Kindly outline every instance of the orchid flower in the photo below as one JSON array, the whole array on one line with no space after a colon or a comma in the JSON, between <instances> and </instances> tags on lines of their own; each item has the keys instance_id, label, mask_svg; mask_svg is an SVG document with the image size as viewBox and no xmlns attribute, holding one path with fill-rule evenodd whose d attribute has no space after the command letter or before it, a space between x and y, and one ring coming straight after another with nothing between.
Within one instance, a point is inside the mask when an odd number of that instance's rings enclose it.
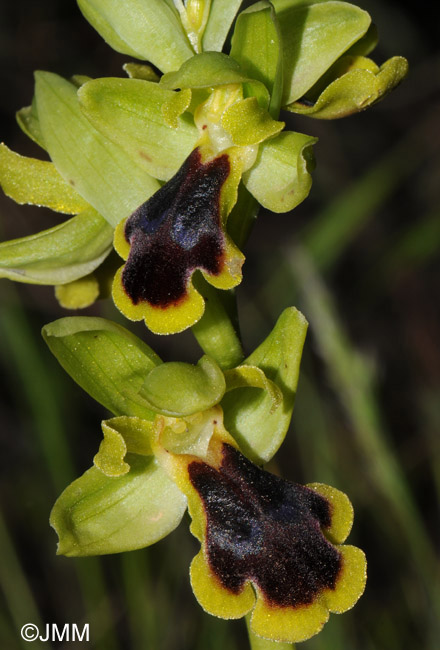
<instances>
[{"instance_id":1,"label":"orchid flower","mask_svg":"<svg viewBox=\"0 0 440 650\"><path fill-rule=\"evenodd\" d=\"M396 86L406 73L407 61L397 56L379 67L366 57L377 41L368 13L346 2L300 2L296 0L261 1L238 14L240 1L128 0L122 4L112 0L77 0L82 13L114 49L149 64L131 62L123 66L129 78L92 79L78 74L69 81L49 72L37 72L33 104L19 111L16 118L23 131L50 155L51 162L22 157L0 144L0 182L6 194L17 202L41 205L73 217L48 230L0 245L0 276L23 282L55 285L58 299L67 308L83 308L111 290L115 304L129 320L144 320L152 331L162 334L179 332L200 320L205 310L205 301L193 281L199 272L215 289L230 289L240 284L244 256L241 250L258 203L275 212L286 212L297 206L310 193L314 137L286 130L279 118L280 108L322 119L341 117L366 108ZM234 23L230 52L222 52L230 27ZM119 270L112 251L113 246L126 262Z\"/></svg>"},{"instance_id":2,"label":"orchid flower","mask_svg":"<svg viewBox=\"0 0 440 650\"><path fill-rule=\"evenodd\" d=\"M269 336L239 367L223 372L211 358L204 356L196 366L176 362L162 363L149 347L121 327L97 318L66 318L44 327L44 337L53 353L73 378L117 415L102 422L103 438L91 469L67 487L54 506L50 521L60 537L58 552L72 557L126 551L152 545L177 528L187 507L192 518L191 531L202 545L190 568L191 583L196 598L208 613L224 618L240 618L252 612L250 627L257 636L276 641L291 642L304 640L319 632L331 612L343 612L352 607L363 592L366 577L364 553L355 547L343 545L353 522L353 509L346 495L336 489L316 482L302 487L262 470L261 464L271 459L285 437L291 416L307 322L293 307L283 313Z\"/></svg>"}]
</instances>

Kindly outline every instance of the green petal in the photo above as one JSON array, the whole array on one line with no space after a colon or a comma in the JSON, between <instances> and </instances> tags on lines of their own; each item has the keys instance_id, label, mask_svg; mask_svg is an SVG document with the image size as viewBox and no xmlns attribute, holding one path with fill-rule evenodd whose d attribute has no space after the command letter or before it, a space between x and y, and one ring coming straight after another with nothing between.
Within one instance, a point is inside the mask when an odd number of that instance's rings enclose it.
<instances>
[{"instance_id":1,"label":"green petal","mask_svg":"<svg viewBox=\"0 0 440 650\"><path fill-rule=\"evenodd\" d=\"M111 47L120 52L151 62L164 72L177 69L180 65L194 53L184 33L177 13L172 2L161 0L108 0L78 0L79 7L85 17Z\"/></svg>"},{"instance_id":2,"label":"green petal","mask_svg":"<svg viewBox=\"0 0 440 650\"><path fill-rule=\"evenodd\" d=\"M154 414L138 394L149 372L161 362L151 348L123 327L101 318L85 317L68 317L60 319L45 326L42 331L43 336L51 351L68 374L87 392L96 400L116 415L132 415L148 420L154 419Z\"/></svg>"},{"instance_id":3,"label":"green petal","mask_svg":"<svg viewBox=\"0 0 440 650\"><path fill-rule=\"evenodd\" d=\"M117 430L103 422L102 427L104 438L100 445L99 450L93 459L94 465L108 477L115 477L122 476L130 471L130 466L124 459L127 453L127 447L123 438Z\"/></svg>"},{"instance_id":4,"label":"green petal","mask_svg":"<svg viewBox=\"0 0 440 650\"><path fill-rule=\"evenodd\" d=\"M321 119L338 119L366 109L370 105L376 102L398 85L408 72L408 62L402 57L394 57L383 64L380 69L371 61L362 57L342 57L340 64L345 66L347 71L328 85L312 105L302 103L302 101L295 102L286 108L293 112Z\"/></svg>"},{"instance_id":5,"label":"green petal","mask_svg":"<svg viewBox=\"0 0 440 650\"><path fill-rule=\"evenodd\" d=\"M124 460L127 453L135 453L139 455L148 456L152 456L152 450L150 442L152 433L153 423L149 421L134 417L121 416L107 420L102 422L102 427L104 438L100 445L99 451L94 458L94 465L108 476L115 477L123 475L129 472L131 466Z\"/></svg>"},{"instance_id":6,"label":"green petal","mask_svg":"<svg viewBox=\"0 0 440 650\"><path fill-rule=\"evenodd\" d=\"M99 296L100 291L99 282L94 273L92 273L65 284L55 285L55 296L59 303L63 308L72 310L83 309L88 307L95 303Z\"/></svg>"},{"instance_id":7,"label":"green petal","mask_svg":"<svg viewBox=\"0 0 440 650\"><path fill-rule=\"evenodd\" d=\"M230 370L225 371L226 388L226 392L239 388L243 388L247 387L265 390L272 400L272 408L271 412L273 412L281 405L283 398L282 392L275 383L268 379L262 370L256 366L242 365Z\"/></svg>"},{"instance_id":8,"label":"green petal","mask_svg":"<svg viewBox=\"0 0 440 650\"><path fill-rule=\"evenodd\" d=\"M94 78L87 75L76 74L71 76L69 80L75 87L79 89L80 87L89 81L90 81Z\"/></svg>"},{"instance_id":9,"label":"green petal","mask_svg":"<svg viewBox=\"0 0 440 650\"><path fill-rule=\"evenodd\" d=\"M197 366L179 362L171 362L162 364L153 369L148 375L140 393L148 402L153 410L166 415L177 416L187 416L205 410L218 403L221 399L225 391L225 381L223 373L214 361L205 355L199 361Z\"/></svg>"},{"instance_id":10,"label":"green petal","mask_svg":"<svg viewBox=\"0 0 440 650\"><path fill-rule=\"evenodd\" d=\"M210 441L213 435L218 422L222 420L222 410L217 406L185 417L185 419L174 419L169 418L160 434L160 444L167 452L203 457L207 456ZM157 455L157 447L155 448L156 456L160 460L161 454Z\"/></svg>"},{"instance_id":11,"label":"green petal","mask_svg":"<svg viewBox=\"0 0 440 650\"><path fill-rule=\"evenodd\" d=\"M122 148L111 142L95 129L81 112L77 96L77 90L73 84L52 73L38 72L36 76L36 92L38 113L45 143L52 159L60 174L113 226L129 215L159 188L158 182L152 178L125 153Z\"/></svg>"},{"instance_id":12,"label":"green petal","mask_svg":"<svg viewBox=\"0 0 440 650\"><path fill-rule=\"evenodd\" d=\"M71 219L48 230L27 237L0 243L0 277L6 277L16 281L34 284L60 284L69 282L86 275L98 267L109 253L112 246L112 229L102 217L91 208Z\"/></svg>"},{"instance_id":13,"label":"green petal","mask_svg":"<svg viewBox=\"0 0 440 650\"><path fill-rule=\"evenodd\" d=\"M169 180L193 149L199 136L197 128L188 118L175 117L176 128L172 128L166 123L161 107L181 94L163 88L156 83L135 79L110 79L93 80L79 89L78 96L82 111L93 126L107 138L123 149L132 160L149 174L163 180Z\"/></svg>"},{"instance_id":14,"label":"green petal","mask_svg":"<svg viewBox=\"0 0 440 650\"><path fill-rule=\"evenodd\" d=\"M312 106L317 100L323 91L336 80L341 77L346 73L353 70L358 69L370 71L371 73L375 74L379 71L379 67L372 60L362 56L352 55L345 54L338 59L320 78L298 102L302 106ZM289 107L284 107L288 109Z\"/></svg>"},{"instance_id":15,"label":"green petal","mask_svg":"<svg viewBox=\"0 0 440 650\"><path fill-rule=\"evenodd\" d=\"M128 457L131 470L126 474L116 478L109 478L94 466L64 490L51 511L50 523L59 536L58 554L70 556L85 556L114 553L142 548L155 543L170 533L179 525L186 508L186 499L153 457L144 457L133 455Z\"/></svg>"},{"instance_id":16,"label":"green petal","mask_svg":"<svg viewBox=\"0 0 440 650\"><path fill-rule=\"evenodd\" d=\"M243 181L246 187L265 208L277 213L286 212L294 208L308 196L312 182L311 172L314 166L312 146L317 142L317 138L294 132L283 132L276 137L262 144L259 149L256 161L252 168L243 175Z\"/></svg>"},{"instance_id":17,"label":"green petal","mask_svg":"<svg viewBox=\"0 0 440 650\"><path fill-rule=\"evenodd\" d=\"M233 33L230 56L238 62L243 70L249 77L261 81L269 91L271 97L269 110L272 116L277 118L281 104L282 86L283 81L282 70L282 57L281 36L275 12L272 5L264 0L252 6L239 14Z\"/></svg>"},{"instance_id":18,"label":"green petal","mask_svg":"<svg viewBox=\"0 0 440 650\"><path fill-rule=\"evenodd\" d=\"M129 78L141 79L152 82L159 82L160 77L155 71L153 67L147 64L140 64L129 62L122 66L124 70L127 74Z\"/></svg>"},{"instance_id":19,"label":"green petal","mask_svg":"<svg viewBox=\"0 0 440 650\"><path fill-rule=\"evenodd\" d=\"M77 214L89 207L87 202L62 178L53 163L22 156L12 151L5 144L0 144L0 184L5 194L20 204L32 204L46 207L65 214Z\"/></svg>"},{"instance_id":20,"label":"green petal","mask_svg":"<svg viewBox=\"0 0 440 650\"><path fill-rule=\"evenodd\" d=\"M225 41L235 16L240 6L242 0L211 0L211 7L206 27L203 35L202 44L203 51L214 51L221 52Z\"/></svg>"},{"instance_id":21,"label":"green petal","mask_svg":"<svg viewBox=\"0 0 440 650\"><path fill-rule=\"evenodd\" d=\"M267 89L260 81L250 79L241 69L239 64L228 55L217 52L205 52L196 55L184 63L178 71L165 74L161 79L160 85L168 89L201 88L210 88L223 85L239 83L246 83L251 94L256 95L262 108L267 108L269 101L269 94Z\"/></svg>"},{"instance_id":22,"label":"green petal","mask_svg":"<svg viewBox=\"0 0 440 650\"><path fill-rule=\"evenodd\" d=\"M285 126L284 122L277 121L272 119L269 112L259 106L258 101L256 97L249 97L245 99L237 101L224 111L221 119L221 123L223 127L230 135L234 144L244 146L257 144L265 140L278 134Z\"/></svg>"},{"instance_id":23,"label":"green petal","mask_svg":"<svg viewBox=\"0 0 440 650\"><path fill-rule=\"evenodd\" d=\"M245 364L259 367L263 370L267 378L274 382L281 391L283 397L281 405L274 410L272 396L266 391L257 391L252 388L240 388L226 393L222 401L225 419L225 427L235 438L246 456L257 463L266 462L275 454L284 439L290 423L297 387L302 350L307 329L307 322L302 314L293 307L285 310L281 315L272 331L262 344L246 359Z\"/></svg>"},{"instance_id":24,"label":"green petal","mask_svg":"<svg viewBox=\"0 0 440 650\"><path fill-rule=\"evenodd\" d=\"M98 299L108 299L111 295L111 288L115 273L120 265L120 261L114 248L101 264L91 273L76 280L60 285L55 285L55 297L63 308L72 310L83 309L91 305Z\"/></svg>"},{"instance_id":25,"label":"green petal","mask_svg":"<svg viewBox=\"0 0 440 650\"><path fill-rule=\"evenodd\" d=\"M41 129L37 112L35 96L34 96L31 106L24 107L17 112L16 115L17 122L24 133L37 144L42 148L46 149L43 136Z\"/></svg>"},{"instance_id":26,"label":"green petal","mask_svg":"<svg viewBox=\"0 0 440 650\"><path fill-rule=\"evenodd\" d=\"M179 129L179 122L178 118L188 110L191 104L192 98L192 93L191 89L186 89L176 92L172 92L166 101L162 104L161 111L164 119L167 126L175 129ZM196 133L194 130L194 137Z\"/></svg>"},{"instance_id":27,"label":"green petal","mask_svg":"<svg viewBox=\"0 0 440 650\"><path fill-rule=\"evenodd\" d=\"M273 0L282 35L283 47L283 72L284 78L283 105L289 104L304 95L337 59L364 35L370 26L371 18L367 12L351 4L334 0L319 2L308 1L300 2L281 0Z\"/></svg>"}]
</instances>

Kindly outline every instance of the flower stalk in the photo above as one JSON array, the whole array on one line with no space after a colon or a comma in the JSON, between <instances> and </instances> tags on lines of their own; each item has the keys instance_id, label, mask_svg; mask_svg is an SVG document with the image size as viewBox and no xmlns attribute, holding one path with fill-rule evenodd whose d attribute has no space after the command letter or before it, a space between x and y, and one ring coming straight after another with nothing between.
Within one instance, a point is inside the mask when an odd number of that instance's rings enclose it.
<instances>
[{"instance_id":1,"label":"flower stalk","mask_svg":"<svg viewBox=\"0 0 440 650\"><path fill-rule=\"evenodd\" d=\"M205 300L205 310L201 319L192 326L192 331L203 352L215 360L222 369L228 369L238 365L245 359L240 338L235 294L232 290L228 295L214 288L200 277L195 280L195 286Z\"/></svg>"}]
</instances>

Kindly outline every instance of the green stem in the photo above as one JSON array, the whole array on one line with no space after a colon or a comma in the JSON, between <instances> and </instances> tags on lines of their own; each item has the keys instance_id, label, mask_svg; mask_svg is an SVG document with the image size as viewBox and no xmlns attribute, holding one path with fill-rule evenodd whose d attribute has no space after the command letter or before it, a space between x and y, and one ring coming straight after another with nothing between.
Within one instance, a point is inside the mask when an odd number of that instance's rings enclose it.
<instances>
[{"instance_id":1,"label":"green stem","mask_svg":"<svg viewBox=\"0 0 440 650\"><path fill-rule=\"evenodd\" d=\"M235 296L230 292L218 291L200 277L194 277L194 284L205 300L205 312L201 320L192 327L192 331L203 351L215 360L223 370L240 364L244 357L238 330L238 324L234 324L230 315L231 307L227 301L235 300Z\"/></svg>"},{"instance_id":2,"label":"green stem","mask_svg":"<svg viewBox=\"0 0 440 650\"><path fill-rule=\"evenodd\" d=\"M205 300L205 312L201 320L192 327L193 333L203 351L214 359L222 369L227 369L240 364L244 357L240 338L236 300L234 291L224 291L215 289L196 273L194 279L195 286ZM237 202L230 215L228 222L228 233L239 248L243 247L249 235L258 211L258 203L242 184L239 188Z\"/></svg>"},{"instance_id":3,"label":"green stem","mask_svg":"<svg viewBox=\"0 0 440 650\"><path fill-rule=\"evenodd\" d=\"M271 641L258 636L252 631L250 624L251 614L249 614L244 618L246 618L246 622L250 645L250 650L295 650L294 644L290 643L286 643Z\"/></svg>"}]
</instances>

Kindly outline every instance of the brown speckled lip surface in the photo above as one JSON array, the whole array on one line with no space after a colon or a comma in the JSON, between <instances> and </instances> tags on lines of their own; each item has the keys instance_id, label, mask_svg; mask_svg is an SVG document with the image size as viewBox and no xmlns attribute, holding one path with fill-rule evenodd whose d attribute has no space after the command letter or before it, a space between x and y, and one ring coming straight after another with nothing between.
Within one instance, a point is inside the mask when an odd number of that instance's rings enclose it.
<instances>
[{"instance_id":1,"label":"brown speckled lip surface","mask_svg":"<svg viewBox=\"0 0 440 650\"><path fill-rule=\"evenodd\" d=\"M122 275L122 283L125 291L135 305L143 301L157 307L166 308L170 305L179 303L185 296L188 278L196 268L217 276L223 269L225 240L220 221L220 197L221 189L230 172L230 164L228 156L224 154L206 163L202 163L200 151L197 147L185 161L177 173L128 218L125 229L125 237L132 247Z\"/></svg>"},{"instance_id":2,"label":"brown speckled lip surface","mask_svg":"<svg viewBox=\"0 0 440 650\"><path fill-rule=\"evenodd\" d=\"M207 519L206 539L208 563L224 588L237 594L247 580L252 580L263 593L266 600L271 606L298 607L312 603L322 590L335 587L341 567L341 557L338 551L322 534L321 527L329 527L331 520L330 505L325 498L308 488L288 482L257 467L232 446L224 443L222 461L219 470L201 461L192 461L188 467L190 481L200 495Z\"/></svg>"}]
</instances>

